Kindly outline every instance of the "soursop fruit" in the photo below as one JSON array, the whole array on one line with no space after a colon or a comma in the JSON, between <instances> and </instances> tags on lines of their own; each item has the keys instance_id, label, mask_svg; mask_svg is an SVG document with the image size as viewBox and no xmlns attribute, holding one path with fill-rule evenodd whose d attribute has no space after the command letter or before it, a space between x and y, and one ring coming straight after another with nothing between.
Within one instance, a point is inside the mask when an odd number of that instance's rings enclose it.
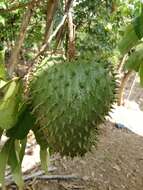
<instances>
[{"instance_id":1,"label":"soursop fruit","mask_svg":"<svg viewBox=\"0 0 143 190\"><path fill-rule=\"evenodd\" d=\"M37 141L44 150L48 147L54 152L59 152L63 156L65 155L73 157L78 155L83 156L86 152L91 150L92 145L96 144L99 127L98 126L103 122L111 107L111 106L115 100L116 89L115 74L109 65L101 62L97 62L93 59L83 59L80 58L71 62L66 61L60 64L48 65L48 63L40 65L35 72L30 84L30 99L33 110L33 113L37 119L35 127L33 129Z\"/></svg>"}]
</instances>

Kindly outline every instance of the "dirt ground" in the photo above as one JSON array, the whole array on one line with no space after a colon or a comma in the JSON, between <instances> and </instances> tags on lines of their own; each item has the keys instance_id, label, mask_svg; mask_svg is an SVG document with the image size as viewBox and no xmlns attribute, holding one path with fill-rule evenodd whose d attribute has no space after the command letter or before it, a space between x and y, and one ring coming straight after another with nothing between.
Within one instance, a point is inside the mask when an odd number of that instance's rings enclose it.
<instances>
[{"instance_id":1,"label":"dirt ground","mask_svg":"<svg viewBox=\"0 0 143 190\"><path fill-rule=\"evenodd\" d=\"M67 158L53 160L50 164L58 169L54 172L49 174L62 175L75 175L81 177L82 179L69 180L46 182L33 182L33 189L38 190L142 190L143 188L143 138L124 129L119 129L115 128L113 124L107 122L106 125L101 127L101 132L99 140L98 147L93 149L91 153L87 153L84 158L76 158L72 160Z\"/></svg>"}]
</instances>

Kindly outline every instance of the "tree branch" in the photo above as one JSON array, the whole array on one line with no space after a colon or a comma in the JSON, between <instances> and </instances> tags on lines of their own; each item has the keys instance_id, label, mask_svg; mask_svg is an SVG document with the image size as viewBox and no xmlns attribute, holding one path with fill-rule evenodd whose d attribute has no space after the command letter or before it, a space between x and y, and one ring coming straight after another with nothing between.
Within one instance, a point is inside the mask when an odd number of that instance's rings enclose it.
<instances>
[{"instance_id":1,"label":"tree branch","mask_svg":"<svg viewBox=\"0 0 143 190\"><path fill-rule=\"evenodd\" d=\"M122 105L123 101L124 89L127 82L129 78L132 73L132 71L128 71L128 72L124 74L123 79L122 77L121 82L118 94L118 103L117 101L118 106Z\"/></svg>"},{"instance_id":2,"label":"tree branch","mask_svg":"<svg viewBox=\"0 0 143 190\"><path fill-rule=\"evenodd\" d=\"M53 17L54 17L58 4L59 0L49 0L47 3L47 10L46 25L45 36L44 43L46 43L46 42L49 38L51 30L51 26L53 21Z\"/></svg>"},{"instance_id":3,"label":"tree branch","mask_svg":"<svg viewBox=\"0 0 143 190\"><path fill-rule=\"evenodd\" d=\"M75 56L75 25L73 24L73 20L71 10L70 10L68 14L68 50L67 55L69 59L70 60L74 58Z\"/></svg>"},{"instance_id":4,"label":"tree branch","mask_svg":"<svg viewBox=\"0 0 143 190\"><path fill-rule=\"evenodd\" d=\"M29 5L27 10L23 17L23 18L20 30L19 35L12 50L11 55L8 62L10 66L9 69L9 74L11 77L13 73L16 65L17 65L18 60L18 56L24 40L26 35L27 29L30 22L30 19L32 15L33 11L33 9L35 5L38 1L39 0L33 0L33 3Z\"/></svg>"},{"instance_id":5,"label":"tree branch","mask_svg":"<svg viewBox=\"0 0 143 190\"><path fill-rule=\"evenodd\" d=\"M30 2L24 3L16 3L10 7L6 9L0 9L0 14L7 13L8 12L15 11L17 9L24 8L29 6L35 2L35 0L31 0Z\"/></svg>"},{"instance_id":6,"label":"tree branch","mask_svg":"<svg viewBox=\"0 0 143 190\"><path fill-rule=\"evenodd\" d=\"M65 13L69 13L68 12L74 0L67 0L65 8Z\"/></svg>"},{"instance_id":7,"label":"tree branch","mask_svg":"<svg viewBox=\"0 0 143 190\"><path fill-rule=\"evenodd\" d=\"M82 178L78 176L72 175L43 175L43 173L38 173L37 171L37 173L30 175L24 177L24 181L26 182L31 181L34 179L36 180L47 181L54 181L52 180L56 181L54 180L63 181L78 180L82 180ZM6 181L6 185L8 186L14 184L15 184L15 183L12 178L7 178Z\"/></svg>"},{"instance_id":8,"label":"tree branch","mask_svg":"<svg viewBox=\"0 0 143 190\"><path fill-rule=\"evenodd\" d=\"M117 69L120 75L122 72L122 70L127 58L127 54L125 54L121 59L121 60L117 68Z\"/></svg>"},{"instance_id":9,"label":"tree branch","mask_svg":"<svg viewBox=\"0 0 143 190\"><path fill-rule=\"evenodd\" d=\"M56 43L55 50L59 47L64 37L66 30L67 24L66 20L65 22L61 28L58 32L56 36Z\"/></svg>"},{"instance_id":10,"label":"tree branch","mask_svg":"<svg viewBox=\"0 0 143 190\"><path fill-rule=\"evenodd\" d=\"M32 61L33 62L41 55L44 53L49 46L54 37L56 36L59 31L63 26L67 17L67 15L69 11L71 5L73 1L74 0L68 0L67 4L66 5L65 10L66 10L64 15L61 21L51 36L49 36L49 37L45 44L43 44L39 51Z\"/></svg>"}]
</instances>

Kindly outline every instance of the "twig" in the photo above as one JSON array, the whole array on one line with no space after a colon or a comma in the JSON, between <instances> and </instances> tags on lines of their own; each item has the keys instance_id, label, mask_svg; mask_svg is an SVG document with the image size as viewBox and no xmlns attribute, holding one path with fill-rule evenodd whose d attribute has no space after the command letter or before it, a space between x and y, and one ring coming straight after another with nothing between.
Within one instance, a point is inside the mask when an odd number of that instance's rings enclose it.
<instances>
[{"instance_id":1,"label":"twig","mask_svg":"<svg viewBox=\"0 0 143 190\"><path fill-rule=\"evenodd\" d=\"M35 174L27 175L29 176L24 176L23 180L26 182L34 180L50 181L54 181L56 180L60 181L75 180L82 180L82 178L78 176L72 175L43 175L43 172L36 172ZM6 184L7 186L15 184L15 183L11 177L10 178L6 178Z\"/></svg>"},{"instance_id":2,"label":"twig","mask_svg":"<svg viewBox=\"0 0 143 190\"><path fill-rule=\"evenodd\" d=\"M68 0L68 1L65 8L65 13L61 21L55 30L52 35L50 35L45 44L43 44L39 51L32 61L33 62L41 55L43 54L50 44L53 39L57 34L59 31L63 26L67 17L68 12L73 1L74 0Z\"/></svg>"},{"instance_id":3,"label":"twig","mask_svg":"<svg viewBox=\"0 0 143 190\"><path fill-rule=\"evenodd\" d=\"M47 11L46 24L45 37L44 42L45 44L48 39L50 35L52 23L53 23L53 18L55 14L58 4L58 1L60 0L48 0L47 5Z\"/></svg>"},{"instance_id":4,"label":"twig","mask_svg":"<svg viewBox=\"0 0 143 190\"><path fill-rule=\"evenodd\" d=\"M57 49L60 45L64 37L66 30L67 24L66 20L65 22L61 28L58 32L56 36L56 40L55 51L54 51L55 53Z\"/></svg>"},{"instance_id":5,"label":"twig","mask_svg":"<svg viewBox=\"0 0 143 190\"><path fill-rule=\"evenodd\" d=\"M46 43L42 46L40 50L37 54L32 61L34 61L41 55L42 55L53 39L55 37L59 30L63 25L67 17L67 14L63 16L62 20L53 33L49 38Z\"/></svg>"},{"instance_id":6,"label":"twig","mask_svg":"<svg viewBox=\"0 0 143 190\"><path fill-rule=\"evenodd\" d=\"M19 35L12 50L11 55L9 61L9 65L10 65L9 70L9 74L11 77L13 73L16 65L17 65L18 57L20 51L24 40L26 35L27 29L30 22L30 19L32 15L34 6L36 5L34 4L38 1L34 0L31 2L33 3L29 5L27 10L24 16L23 17L23 18L20 30Z\"/></svg>"},{"instance_id":7,"label":"twig","mask_svg":"<svg viewBox=\"0 0 143 190\"><path fill-rule=\"evenodd\" d=\"M67 0L65 8L65 13L68 12L74 0Z\"/></svg>"},{"instance_id":8,"label":"twig","mask_svg":"<svg viewBox=\"0 0 143 190\"><path fill-rule=\"evenodd\" d=\"M71 175L48 175L50 176L46 175L42 175L40 176L34 177L38 180L51 180L49 181L58 180L58 181L61 180L59 181L72 180L76 180L83 179L77 176ZM32 179L30 175L29 177L25 178L24 177L24 181L28 181L33 179L33 177Z\"/></svg>"},{"instance_id":9,"label":"twig","mask_svg":"<svg viewBox=\"0 0 143 190\"><path fill-rule=\"evenodd\" d=\"M117 69L120 75L122 72L122 70L124 65L127 58L127 54L126 54L122 57Z\"/></svg>"}]
</instances>

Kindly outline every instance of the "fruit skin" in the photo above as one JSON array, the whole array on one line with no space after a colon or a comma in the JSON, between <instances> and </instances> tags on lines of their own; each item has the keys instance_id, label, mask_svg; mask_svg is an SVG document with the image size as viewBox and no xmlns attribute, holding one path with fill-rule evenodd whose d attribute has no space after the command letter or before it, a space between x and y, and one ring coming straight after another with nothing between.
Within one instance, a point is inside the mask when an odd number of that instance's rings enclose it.
<instances>
[{"instance_id":1,"label":"fruit skin","mask_svg":"<svg viewBox=\"0 0 143 190\"><path fill-rule=\"evenodd\" d=\"M3 129L9 129L13 127L17 121L18 116L18 112L22 101L22 97L23 89L22 81L19 77L15 78L10 81L6 82L6 84L2 86L0 90L1 94L0 99L0 128Z\"/></svg>"},{"instance_id":2,"label":"fruit skin","mask_svg":"<svg viewBox=\"0 0 143 190\"><path fill-rule=\"evenodd\" d=\"M81 58L75 61L68 63L68 62L57 64L50 66L47 64L40 66L35 73L30 85L30 98L33 109L33 113L37 118L36 125L33 129L36 139L40 146L44 148L48 147L54 152L59 152L63 156L65 155L73 157L78 155L83 156L87 151L91 150L92 145L96 144L97 140L98 129L98 125L103 122L105 117L108 113L111 108L112 103L115 101L115 91L116 87L115 80L115 76L112 70L108 64L104 64L101 62L96 62L94 59L90 60Z\"/></svg>"}]
</instances>

